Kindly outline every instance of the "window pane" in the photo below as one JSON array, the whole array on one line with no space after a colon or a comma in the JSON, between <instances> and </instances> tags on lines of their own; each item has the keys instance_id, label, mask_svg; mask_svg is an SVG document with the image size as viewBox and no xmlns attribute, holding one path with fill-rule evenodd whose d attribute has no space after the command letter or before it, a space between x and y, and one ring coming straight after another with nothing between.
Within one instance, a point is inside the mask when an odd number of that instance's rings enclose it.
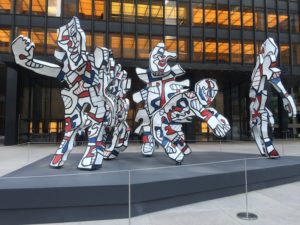
<instances>
[{"instance_id":1,"label":"window pane","mask_svg":"<svg viewBox=\"0 0 300 225\"><path fill-rule=\"evenodd\" d=\"M16 13L19 14L25 14L29 13L29 0L16 0Z\"/></svg>"},{"instance_id":2,"label":"window pane","mask_svg":"<svg viewBox=\"0 0 300 225\"><path fill-rule=\"evenodd\" d=\"M161 24L162 24L163 20L163 5L162 1L158 0L153 0L152 2L151 9L152 23Z\"/></svg>"},{"instance_id":3,"label":"window pane","mask_svg":"<svg viewBox=\"0 0 300 225\"><path fill-rule=\"evenodd\" d=\"M216 14L215 5L213 4L206 4L205 9L205 22L206 26L215 26L216 24Z\"/></svg>"},{"instance_id":4,"label":"window pane","mask_svg":"<svg viewBox=\"0 0 300 225\"><path fill-rule=\"evenodd\" d=\"M105 0L94 0L94 14L96 18L97 16L97 19L102 19L100 20L106 19L105 10Z\"/></svg>"},{"instance_id":5,"label":"window pane","mask_svg":"<svg viewBox=\"0 0 300 225\"><path fill-rule=\"evenodd\" d=\"M92 16L92 0L79 0L79 17L82 18L88 18Z\"/></svg>"},{"instance_id":6,"label":"window pane","mask_svg":"<svg viewBox=\"0 0 300 225\"><path fill-rule=\"evenodd\" d=\"M10 40L11 30L8 28L0 28L0 52L3 53L8 53L10 50L9 46L10 44Z\"/></svg>"},{"instance_id":7,"label":"window pane","mask_svg":"<svg viewBox=\"0 0 300 225\"><path fill-rule=\"evenodd\" d=\"M15 35L16 37L20 35L22 35L26 37L30 37L29 36L28 28L20 27L16 27L15 30Z\"/></svg>"},{"instance_id":8,"label":"window pane","mask_svg":"<svg viewBox=\"0 0 300 225\"><path fill-rule=\"evenodd\" d=\"M264 10L260 8L256 8L255 11L255 26L256 30L263 31L265 30L265 25Z\"/></svg>"},{"instance_id":9,"label":"window pane","mask_svg":"<svg viewBox=\"0 0 300 225\"><path fill-rule=\"evenodd\" d=\"M137 14L137 18L138 22L148 23L149 21L149 14L150 10L149 1L147 0L138 0Z\"/></svg>"},{"instance_id":10,"label":"window pane","mask_svg":"<svg viewBox=\"0 0 300 225\"><path fill-rule=\"evenodd\" d=\"M63 0L64 4L64 16L67 17L74 17L72 16L76 15L76 4L77 0Z\"/></svg>"},{"instance_id":11,"label":"window pane","mask_svg":"<svg viewBox=\"0 0 300 225\"><path fill-rule=\"evenodd\" d=\"M44 40L45 36L44 30L41 28L33 28L31 32L31 41L35 44L35 48L34 53L37 54L44 54L44 50L45 42Z\"/></svg>"},{"instance_id":12,"label":"window pane","mask_svg":"<svg viewBox=\"0 0 300 225\"><path fill-rule=\"evenodd\" d=\"M288 16L286 12L280 12L279 15L279 22L280 32L288 32Z\"/></svg>"},{"instance_id":13,"label":"window pane","mask_svg":"<svg viewBox=\"0 0 300 225\"><path fill-rule=\"evenodd\" d=\"M188 61L189 59L189 44L188 39L184 38L180 38L179 41L179 60L182 61Z\"/></svg>"},{"instance_id":14,"label":"window pane","mask_svg":"<svg viewBox=\"0 0 300 225\"><path fill-rule=\"evenodd\" d=\"M129 59L135 58L135 40L134 36L128 35L124 35L123 38L123 58L131 58Z\"/></svg>"},{"instance_id":15,"label":"window pane","mask_svg":"<svg viewBox=\"0 0 300 225\"><path fill-rule=\"evenodd\" d=\"M246 8L246 6L243 10L243 24L245 29L252 29L253 27L253 16L252 9L250 8Z\"/></svg>"},{"instance_id":16,"label":"window pane","mask_svg":"<svg viewBox=\"0 0 300 225\"><path fill-rule=\"evenodd\" d=\"M177 41L175 36L166 36L165 38L166 50L168 50L168 51L177 53Z\"/></svg>"},{"instance_id":17,"label":"window pane","mask_svg":"<svg viewBox=\"0 0 300 225\"><path fill-rule=\"evenodd\" d=\"M121 1L119 0L115 0L111 2L111 12L110 19L113 21L120 21L121 19Z\"/></svg>"},{"instance_id":18,"label":"window pane","mask_svg":"<svg viewBox=\"0 0 300 225\"><path fill-rule=\"evenodd\" d=\"M158 43L163 42L163 38L161 37L156 36L152 36L151 39L151 49L149 50L152 50Z\"/></svg>"},{"instance_id":19,"label":"window pane","mask_svg":"<svg viewBox=\"0 0 300 225\"><path fill-rule=\"evenodd\" d=\"M203 23L203 8L201 3L193 3L192 6L193 13L192 16L192 25L202 25Z\"/></svg>"},{"instance_id":20,"label":"window pane","mask_svg":"<svg viewBox=\"0 0 300 225\"><path fill-rule=\"evenodd\" d=\"M231 27L234 28L240 28L241 26L241 14L240 7L238 6L231 6L231 12L230 10L231 20Z\"/></svg>"},{"instance_id":21,"label":"window pane","mask_svg":"<svg viewBox=\"0 0 300 225\"><path fill-rule=\"evenodd\" d=\"M253 42L249 41L245 41L244 46L244 63L254 63L254 46Z\"/></svg>"},{"instance_id":22,"label":"window pane","mask_svg":"<svg viewBox=\"0 0 300 225\"><path fill-rule=\"evenodd\" d=\"M289 45L287 44L281 44L280 47L280 54L281 64L288 65L290 64L290 59L289 61L290 56L289 51Z\"/></svg>"},{"instance_id":23,"label":"window pane","mask_svg":"<svg viewBox=\"0 0 300 225\"><path fill-rule=\"evenodd\" d=\"M228 63L229 61L229 43L225 40L220 40L218 44L218 59L220 63Z\"/></svg>"},{"instance_id":24,"label":"window pane","mask_svg":"<svg viewBox=\"0 0 300 225\"><path fill-rule=\"evenodd\" d=\"M276 32L277 31L276 27L277 29L277 19L276 12L272 10L271 9L268 13L268 18L267 16L268 24L268 30L272 32Z\"/></svg>"},{"instance_id":25,"label":"window pane","mask_svg":"<svg viewBox=\"0 0 300 225\"><path fill-rule=\"evenodd\" d=\"M176 5L176 1L165 1L165 24L170 25L176 25L177 11Z\"/></svg>"},{"instance_id":26,"label":"window pane","mask_svg":"<svg viewBox=\"0 0 300 225\"><path fill-rule=\"evenodd\" d=\"M293 50L293 64L296 65L300 65L300 44L293 44L292 48Z\"/></svg>"},{"instance_id":27,"label":"window pane","mask_svg":"<svg viewBox=\"0 0 300 225\"><path fill-rule=\"evenodd\" d=\"M224 28L228 27L228 17L229 19L228 5L219 5L218 8L218 25L220 28Z\"/></svg>"},{"instance_id":28,"label":"window pane","mask_svg":"<svg viewBox=\"0 0 300 225\"><path fill-rule=\"evenodd\" d=\"M215 40L209 39L207 41L206 39L205 46L205 53L206 51L205 57L206 55L205 60L208 62L216 62L216 44Z\"/></svg>"},{"instance_id":29,"label":"window pane","mask_svg":"<svg viewBox=\"0 0 300 225\"><path fill-rule=\"evenodd\" d=\"M296 12L294 12L290 14L291 25L291 29L293 33L299 33L300 31L299 16L300 15Z\"/></svg>"},{"instance_id":30,"label":"window pane","mask_svg":"<svg viewBox=\"0 0 300 225\"><path fill-rule=\"evenodd\" d=\"M139 36L137 41L138 43L138 50L137 52L138 56L136 57L143 59L148 59L149 57L149 38L146 36Z\"/></svg>"},{"instance_id":31,"label":"window pane","mask_svg":"<svg viewBox=\"0 0 300 225\"><path fill-rule=\"evenodd\" d=\"M105 34L97 32L95 32L94 35L94 48L97 47L104 47L106 46L105 35Z\"/></svg>"},{"instance_id":32,"label":"window pane","mask_svg":"<svg viewBox=\"0 0 300 225\"><path fill-rule=\"evenodd\" d=\"M86 38L86 48L87 52L91 52L92 48L92 37L91 32L85 32Z\"/></svg>"},{"instance_id":33,"label":"window pane","mask_svg":"<svg viewBox=\"0 0 300 225\"><path fill-rule=\"evenodd\" d=\"M201 40L194 40L193 43L193 61L202 62L203 60L203 41Z\"/></svg>"},{"instance_id":34,"label":"window pane","mask_svg":"<svg viewBox=\"0 0 300 225\"><path fill-rule=\"evenodd\" d=\"M60 17L61 15L61 0L48 0L48 16L53 16Z\"/></svg>"},{"instance_id":35,"label":"window pane","mask_svg":"<svg viewBox=\"0 0 300 225\"><path fill-rule=\"evenodd\" d=\"M263 41L258 40L257 42L256 40L256 55L260 54L260 52Z\"/></svg>"},{"instance_id":36,"label":"window pane","mask_svg":"<svg viewBox=\"0 0 300 225\"><path fill-rule=\"evenodd\" d=\"M115 58L120 58L121 54L121 38L119 34L111 34L110 37L110 47L109 47L112 51L113 54Z\"/></svg>"},{"instance_id":37,"label":"window pane","mask_svg":"<svg viewBox=\"0 0 300 225\"><path fill-rule=\"evenodd\" d=\"M189 4L187 3L179 3L178 16L179 25L189 25L189 14L190 16L189 9Z\"/></svg>"},{"instance_id":38,"label":"window pane","mask_svg":"<svg viewBox=\"0 0 300 225\"><path fill-rule=\"evenodd\" d=\"M135 7L134 0L124 0L123 3L123 13L124 17L123 17L125 22L135 22Z\"/></svg>"},{"instance_id":39,"label":"window pane","mask_svg":"<svg viewBox=\"0 0 300 225\"><path fill-rule=\"evenodd\" d=\"M238 40L232 40L231 45L231 62L234 63L241 63L242 50L242 46L240 41Z\"/></svg>"},{"instance_id":40,"label":"window pane","mask_svg":"<svg viewBox=\"0 0 300 225\"><path fill-rule=\"evenodd\" d=\"M32 14L37 15L44 15L45 13L45 7L46 1L44 0L32 0Z\"/></svg>"},{"instance_id":41,"label":"window pane","mask_svg":"<svg viewBox=\"0 0 300 225\"><path fill-rule=\"evenodd\" d=\"M47 36L47 54L49 55L53 55L55 50L55 49L59 48L57 46L56 40L57 42L57 30L53 28L49 28L51 29L48 29Z\"/></svg>"},{"instance_id":42,"label":"window pane","mask_svg":"<svg viewBox=\"0 0 300 225\"><path fill-rule=\"evenodd\" d=\"M0 5L0 12L9 13L10 13L12 8L11 1L12 0L1 0Z\"/></svg>"}]
</instances>

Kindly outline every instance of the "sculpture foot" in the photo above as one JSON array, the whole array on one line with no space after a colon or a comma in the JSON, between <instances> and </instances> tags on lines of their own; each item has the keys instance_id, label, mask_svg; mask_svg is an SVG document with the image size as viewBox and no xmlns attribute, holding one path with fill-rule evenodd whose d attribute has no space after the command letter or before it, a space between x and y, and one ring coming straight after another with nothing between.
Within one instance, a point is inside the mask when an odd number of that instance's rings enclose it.
<instances>
[{"instance_id":1,"label":"sculpture foot","mask_svg":"<svg viewBox=\"0 0 300 225\"><path fill-rule=\"evenodd\" d=\"M64 154L55 154L52 160L49 165L51 168L54 168L58 169L62 167L64 163L65 162L61 159L63 158Z\"/></svg>"},{"instance_id":2,"label":"sculpture foot","mask_svg":"<svg viewBox=\"0 0 300 225\"><path fill-rule=\"evenodd\" d=\"M151 157L154 151L154 144L152 143L144 143L142 147L142 152L143 156L147 157Z\"/></svg>"},{"instance_id":3,"label":"sculpture foot","mask_svg":"<svg viewBox=\"0 0 300 225\"><path fill-rule=\"evenodd\" d=\"M104 151L104 156L102 157L106 160L110 160L114 159L118 156L119 152L115 150L111 151Z\"/></svg>"},{"instance_id":4,"label":"sculpture foot","mask_svg":"<svg viewBox=\"0 0 300 225\"><path fill-rule=\"evenodd\" d=\"M100 153L99 150L94 149L90 149L88 153L84 155L79 164L78 165L78 169L83 170L96 170L100 168L101 168L102 164L103 157L102 150Z\"/></svg>"},{"instance_id":5,"label":"sculpture foot","mask_svg":"<svg viewBox=\"0 0 300 225\"><path fill-rule=\"evenodd\" d=\"M175 165L178 166L182 164L182 161L178 162L177 160Z\"/></svg>"},{"instance_id":6,"label":"sculpture foot","mask_svg":"<svg viewBox=\"0 0 300 225\"><path fill-rule=\"evenodd\" d=\"M270 153L268 153L269 158L271 159L280 158L280 156L277 150L273 149Z\"/></svg>"}]
</instances>

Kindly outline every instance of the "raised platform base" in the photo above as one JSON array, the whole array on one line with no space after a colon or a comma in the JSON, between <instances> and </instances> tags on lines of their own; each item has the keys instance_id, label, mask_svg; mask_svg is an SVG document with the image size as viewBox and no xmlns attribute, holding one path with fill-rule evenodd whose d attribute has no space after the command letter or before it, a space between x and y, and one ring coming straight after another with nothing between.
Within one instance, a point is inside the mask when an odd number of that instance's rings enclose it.
<instances>
[{"instance_id":1,"label":"raised platform base","mask_svg":"<svg viewBox=\"0 0 300 225\"><path fill-rule=\"evenodd\" d=\"M261 158L251 154L215 152L195 152L186 158L181 166L177 166L163 153L157 153L152 157L146 158L136 153L123 153L115 160L104 162L102 169L90 172L77 170L76 167L82 155L74 154L70 155L69 159L62 169L53 169L47 166L52 156L46 157L5 176L0 178L0 224L27 224L90 220L121 218L127 217L129 201L131 202L131 215L133 216L182 205L241 193L245 191L245 159L247 159L248 191L300 180L300 157L294 156L288 156L273 160Z\"/></svg>"}]
</instances>

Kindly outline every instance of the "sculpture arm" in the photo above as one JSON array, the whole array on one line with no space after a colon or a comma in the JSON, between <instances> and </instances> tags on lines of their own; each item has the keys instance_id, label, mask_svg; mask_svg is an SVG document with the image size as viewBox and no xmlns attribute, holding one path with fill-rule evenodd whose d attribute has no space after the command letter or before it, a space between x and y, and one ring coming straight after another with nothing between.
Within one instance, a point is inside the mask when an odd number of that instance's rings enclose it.
<instances>
[{"instance_id":1,"label":"sculpture arm","mask_svg":"<svg viewBox=\"0 0 300 225\"><path fill-rule=\"evenodd\" d=\"M16 63L39 74L46 76L53 77L57 77L61 71L61 67L58 65L50 63L35 59L33 59L34 43L30 41L30 39L21 35L20 34L13 42L11 46L14 56Z\"/></svg>"}]
</instances>

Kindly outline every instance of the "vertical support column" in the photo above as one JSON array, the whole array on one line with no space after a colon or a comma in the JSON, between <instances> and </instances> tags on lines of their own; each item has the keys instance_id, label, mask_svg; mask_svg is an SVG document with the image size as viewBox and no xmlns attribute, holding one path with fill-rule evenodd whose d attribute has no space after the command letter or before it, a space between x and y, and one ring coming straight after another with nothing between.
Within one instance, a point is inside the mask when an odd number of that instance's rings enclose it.
<instances>
[{"instance_id":1,"label":"vertical support column","mask_svg":"<svg viewBox=\"0 0 300 225\"><path fill-rule=\"evenodd\" d=\"M18 81L18 72L14 69L10 67L7 67L6 90L5 114L5 136L4 145L13 145L18 143L18 138L17 140L18 132L18 128L17 107L17 103Z\"/></svg>"}]
</instances>

